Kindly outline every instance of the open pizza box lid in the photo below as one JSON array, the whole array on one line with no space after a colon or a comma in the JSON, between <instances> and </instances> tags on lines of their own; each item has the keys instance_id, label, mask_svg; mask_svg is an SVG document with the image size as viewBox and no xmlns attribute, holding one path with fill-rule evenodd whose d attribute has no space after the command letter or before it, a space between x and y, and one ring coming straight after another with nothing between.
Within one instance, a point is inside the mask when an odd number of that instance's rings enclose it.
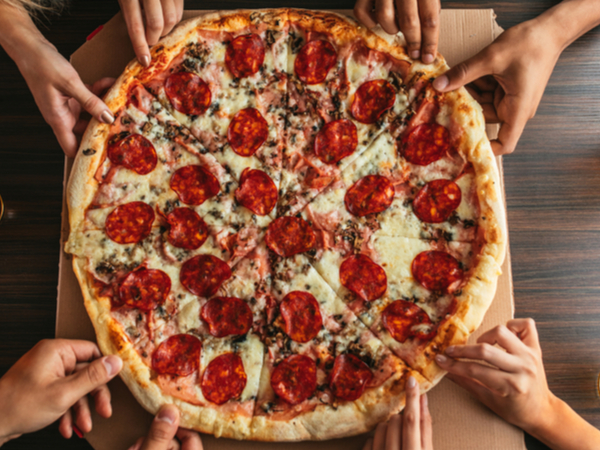
<instances>
[{"instance_id":1,"label":"open pizza box lid","mask_svg":"<svg viewBox=\"0 0 600 450\"><path fill-rule=\"evenodd\" d=\"M434 448L448 450L478 450L482 448L493 450L525 450L523 432L505 422L450 381L443 380L428 395L434 423ZM103 77L118 77L128 62L135 57L123 18L119 12L71 56L71 61L85 83L92 83ZM137 402L122 381L118 377L109 384L112 393L113 415L109 420L93 416L94 429L85 437L96 450L127 449L138 438L147 434L152 418ZM493 9L480 10L444 10L441 15L440 52L451 66L473 55L495 39L502 31L495 21ZM72 269L70 256L62 251L69 232L67 205L63 200L61 244L57 307L56 337L95 340L95 334L84 307L81 291ZM204 449L225 450L280 449L343 450L361 449L367 439L364 435L324 442L278 443L265 443L219 439L209 436L202 436ZM480 328L470 340L496 325L505 323L514 316L514 307L510 255L507 254L494 300ZM65 159L64 187L67 182L73 160ZM184 19L201 14L206 11L185 11ZM497 126L488 126L488 135L493 139L497 133ZM336 12L352 15L350 9ZM502 161L498 157L497 161L502 174Z\"/></svg>"}]
</instances>

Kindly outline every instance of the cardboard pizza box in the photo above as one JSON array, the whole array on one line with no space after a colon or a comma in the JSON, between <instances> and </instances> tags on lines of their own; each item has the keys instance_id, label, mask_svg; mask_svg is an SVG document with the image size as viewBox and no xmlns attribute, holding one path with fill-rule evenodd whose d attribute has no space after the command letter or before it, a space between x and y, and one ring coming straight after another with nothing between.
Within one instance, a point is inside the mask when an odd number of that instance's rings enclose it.
<instances>
[{"instance_id":1,"label":"cardboard pizza box","mask_svg":"<svg viewBox=\"0 0 600 450\"><path fill-rule=\"evenodd\" d=\"M434 425L434 448L446 450L525 450L523 432L505 422L450 381L444 380L428 394ZM106 24L99 32L72 55L71 61L85 83L91 83L105 76L117 77L134 56L122 15L118 14ZM95 415L93 419L94 429L85 437L96 450L126 449L148 430L153 417L139 405L122 381L118 377L109 384L112 393L113 415L110 419L103 419ZM503 30L495 23L493 10L443 10L441 15L440 52L451 66L475 54L496 38ZM70 256L61 250L58 287L56 337L95 340L94 331L84 308L80 289L72 269ZM206 450L252 450L259 449L326 450L357 450L362 448L366 439L364 435L322 442L280 443L265 443L219 439L206 435L202 437ZM495 298L480 328L470 340L498 324L503 324L514 316L514 307L510 256L507 252ZM63 200L61 249L69 234L67 207ZM67 182L73 160L65 159L64 187ZM184 18L192 17L207 11L185 11ZM497 126L488 126L488 134L492 139L497 133ZM502 161L498 157L497 161L502 174ZM351 10L336 12L351 15Z\"/></svg>"}]
</instances>

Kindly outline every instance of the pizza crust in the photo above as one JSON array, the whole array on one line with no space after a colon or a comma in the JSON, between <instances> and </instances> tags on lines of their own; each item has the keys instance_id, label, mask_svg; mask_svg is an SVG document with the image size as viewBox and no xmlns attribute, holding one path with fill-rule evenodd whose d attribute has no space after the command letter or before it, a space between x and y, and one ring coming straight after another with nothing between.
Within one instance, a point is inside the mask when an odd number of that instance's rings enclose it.
<instances>
[{"instance_id":1,"label":"pizza crust","mask_svg":"<svg viewBox=\"0 0 600 450\"><path fill-rule=\"evenodd\" d=\"M333 406L321 405L288 421L273 420L266 416L246 417L211 408L194 405L164 393L153 378L153 374L125 335L121 325L112 316L109 298L98 298L87 269L85 256L73 256L73 268L81 286L86 309L95 328L98 344L103 353L119 355L125 362L120 376L143 407L153 414L165 403L177 404L181 412L180 426L228 438L267 441L323 440L364 433L404 408L404 385L409 374L416 377L423 393L432 388L445 374L432 358L450 345L462 344L480 324L494 296L507 241L506 223L498 169L487 138L481 108L462 87L446 97L456 105L462 105L462 114L452 116L461 127L470 131L463 144L470 149L468 159L475 167L477 192L481 210L479 226L487 238L468 283L463 290L464 299L455 315L444 322L440 333L424 347L422 355L427 362L418 373L409 369L396 373L377 388L368 390L359 400ZM400 60L409 60L398 38L373 34L352 19L335 13L315 11L282 9L272 10L218 12L199 17L179 24L172 33L151 49L153 62L149 68L143 68L135 60L130 63L104 99L112 112L117 112L125 106L129 89L140 79L149 79L164 70L193 38L197 28L234 33L247 27L254 21L268 24L270 28L280 28L288 20L302 27L332 35L337 42L347 42L360 36L370 48L385 52ZM67 198L71 231L67 249L77 248L76 240L84 230L85 213L92 202L99 185L94 177L106 156L106 144L111 127L93 119L85 132L67 187ZM413 69L435 76L449 68L439 53L433 65L414 64Z\"/></svg>"}]
</instances>

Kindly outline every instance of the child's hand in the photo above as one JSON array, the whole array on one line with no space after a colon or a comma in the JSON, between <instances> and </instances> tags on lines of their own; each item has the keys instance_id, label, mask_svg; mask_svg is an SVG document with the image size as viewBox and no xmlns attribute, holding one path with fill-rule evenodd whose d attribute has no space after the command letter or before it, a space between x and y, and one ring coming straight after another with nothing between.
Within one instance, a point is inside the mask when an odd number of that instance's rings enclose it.
<instances>
[{"instance_id":1,"label":"child's hand","mask_svg":"<svg viewBox=\"0 0 600 450\"><path fill-rule=\"evenodd\" d=\"M363 450L433 450L432 431L432 420L428 408L427 398L426 394L419 396L419 387L415 378L411 376L407 381L406 386L406 405L404 411L400 414L394 416L386 423L380 423L377 428L373 439L369 439L365 445Z\"/></svg>"},{"instance_id":2,"label":"child's hand","mask_svg":"<svg viewBox=\"0 0 600 450\"><path fill-rule=\"evenodd\" d=\"M379 23L385 32L395 34L401 31L406 39L408 54L414 59L421 58L424 63L429 64L435 59L438 43L440 21L439 17L441 8L439 0L391 0L357 0L354 10L355 15L367 28L372 28Z\"/></svg>"},{"instance_id":3,"label":"child's hand","mask_svg":"<svg viewBox=\"0 0 600 450\"><path fill-rule=\"evenodd\" d=\"M449 372L448 377L471 393L479 400L507 421L526 430L539 427L539 421L549 416L556 399L548 387L544 370L538 336L534 321L530 319L516 319L508 322L506 326L498 326L479 337L478 344L450 347L445 351L450 358L438 354L435 361L445 370ZM472 360L480 360L493 366L484 365L478 362L461 361L456 358L466 358Z\"/></svg>"}]
</instances>

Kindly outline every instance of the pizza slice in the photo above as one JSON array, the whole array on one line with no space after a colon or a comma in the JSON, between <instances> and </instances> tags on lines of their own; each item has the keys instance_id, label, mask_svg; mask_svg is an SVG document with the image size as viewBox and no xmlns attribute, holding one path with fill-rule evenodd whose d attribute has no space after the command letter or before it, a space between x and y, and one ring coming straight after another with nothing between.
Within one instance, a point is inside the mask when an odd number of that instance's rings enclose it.
<instances>
[{"instance_id":1,"label":"pizza slice","mask_svg":"<svg viewBox=\"0 0 600 450\"><path fill-rule=\"evenodd\" d=\"M214 254L232 264L258 244L270 219L269 214L276 205L277 189L272 180L261 171L249 169L238 184L210 153L206 152L194 137L184 128L138 83L134 83L123 106L117 111L115 124L110 127L108 135L98 136L97 151L106 151L107 156L93 167L97 189L87 200L89 208L70 212L78 217L79 227L74 233L87 233L83 240L70 240L80 244L88 239L104 239L107 245L134 245L151 236L152 242L161 247L167 259L181 261L202 253ZM163 239L155 240L157 234L163 234Z\"/></svg>"},{"instance_id":2,"label":"pizza slice","mask_svg":"<svg viewBox=\"0 0 600 450\"><path fill-rule=\"evenodd\" d=\"M262 171L279 187L285 116L286 81L284 75L287 57L285 11L257 12L225 16L216 14L196 20L203 25L198 28L188 27L185 37L175 33L164 41L163 45L153 50L153 64L138 74L138 79L149 89L183 126L189 129L199 141L230 173L236 181L241 181L244 171L249 168Z\"/></svg>"},{"instance_id":3,"label":"pizza slice","mask_svg":"<svg viewBox=\"0 0 600 450\"><path fill-rule=\"evenodd\" d=\"M382 43L372 35L367 37L358 33L349 19L341 17L334 28L325 17L292 11L288 43L288 104L286 145L284 149L279 207L280 214L295 214L339 176L341 171L366 149L375 137L392 121L401 117L408 106L407 96L401 82L407 75L411 64L399 50L393 57L374 49Z\"/></svg>"}]
</instances>

